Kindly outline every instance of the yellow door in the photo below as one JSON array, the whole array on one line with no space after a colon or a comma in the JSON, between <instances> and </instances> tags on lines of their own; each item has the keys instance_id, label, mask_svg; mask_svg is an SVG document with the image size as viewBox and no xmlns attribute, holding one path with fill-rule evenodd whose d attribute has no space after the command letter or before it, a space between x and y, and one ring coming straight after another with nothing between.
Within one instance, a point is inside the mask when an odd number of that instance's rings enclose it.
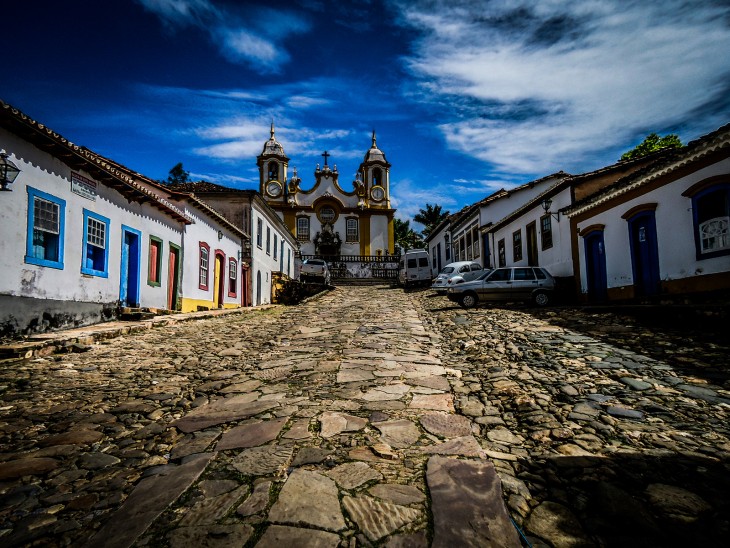
<instances>
[{"instance_id":1,"label":"yellow door","mask_svg":"<svg viewBox=\"0 0 730 548\"><path fill-rule=\"evenodd\" d=\"M221 296L222 295L221 288L221 282L222 260L220 256L216 256L215 260L214 277L214 300L213 298L215 308L221 308L223 304Z\"/></svg>"}]
</instances>

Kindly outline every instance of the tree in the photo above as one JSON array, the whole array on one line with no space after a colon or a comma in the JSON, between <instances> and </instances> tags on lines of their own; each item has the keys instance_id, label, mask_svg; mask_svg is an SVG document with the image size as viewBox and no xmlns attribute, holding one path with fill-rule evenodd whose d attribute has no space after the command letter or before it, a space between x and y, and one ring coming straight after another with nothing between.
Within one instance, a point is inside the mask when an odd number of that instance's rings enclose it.
<instances>
[{"instance_id":1,"label":"tree","mask_svg":"<svg viewBox=\"0 0 730 548\"><path fill-rule=\"evenodd\" d=\"M403 221L396 218L394 220L394 237L396 245L403 249L423 248L423 241L419 234L410 227L410 221L408 220Z\"/></svg>"},{"instance_id":2,"label":"tree","mask_svg":"<svg viewBox=\"0 0 730 548\"><path fill-rule=\"evenodd\" d=\"M424 225L422 233L424 237L428 237L432 230L437 227L440 223L450 215L450 211L442 211L442 207L439 205L432 205L427 203L425 209L421 208L418 214L414 215L414 221Z\"/></svg>"},{"instance_id":3,"label":"tree","mask_svg":"<svg viewBox=\"0 0 730 548\"><path fill-rule=\"evenodd\" d=\"M183 168L182 161L170 169L168 178L164 181L161 182L171 185L176 184L182 184L190 182L190 178L189 177L190 173Z\"/></svg>"},{"instance_id":4,"label":"tree","mask_svg":"<svg viewBox=\"0 0 730 548\"><path fill-rule=\"evenodd\" d=\"M623 154L620 159L623 160L630 160L639 158L660 150L668 148L681 148L683 145L677 134L671 134L661 137L655 133L651 133L639 145Z\"/></svg>"}]
</instances>

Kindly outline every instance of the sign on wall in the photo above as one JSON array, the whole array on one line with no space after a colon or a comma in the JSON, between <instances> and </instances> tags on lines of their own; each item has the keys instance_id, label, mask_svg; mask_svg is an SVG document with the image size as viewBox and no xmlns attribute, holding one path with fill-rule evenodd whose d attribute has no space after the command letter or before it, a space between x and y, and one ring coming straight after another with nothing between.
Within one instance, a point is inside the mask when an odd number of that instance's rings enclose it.
<instances>
[{"instance_id":1,"label":"sign on wall","mask_svg":"<svg viewBox=\"0 0 730 548\"><path fill-rule=\"evenodd\" d=\"M89 200L95 201L97 194L97 183L78 174L72 172L71 181L71 191Z\"/></svg>"}]
</instances>

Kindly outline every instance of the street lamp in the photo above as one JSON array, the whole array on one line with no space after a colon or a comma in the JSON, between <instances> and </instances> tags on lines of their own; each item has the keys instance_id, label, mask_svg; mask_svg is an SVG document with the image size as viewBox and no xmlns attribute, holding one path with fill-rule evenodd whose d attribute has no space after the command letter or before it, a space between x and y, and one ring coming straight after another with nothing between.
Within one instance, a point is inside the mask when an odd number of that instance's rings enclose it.
<instances>
[{"instance_id":1,"label":"street lamp","mask_svg":"<svg viewBox=\"0 0 730 548\"><path fill-rule=\"evenodd\" d=\"M557 213L553 213L549 211L551 207L552 203L552 199L546 198L542 201L542 207L545 213L545 214L549 214L556 219L557 222L560 222L560 212L558 211Z\"/></svg>"},{"instance_id":2,"label":"street lamp","mask_svg":"<svg viewBox=\"0 0 730 548\"><path fill-rule=\"evenodd\" d=\"M11 191L13 190L7 186L13 183L21 170L12 162L8 159L8 155L4 152L0 154L0 191Z\"/></svg>"}]
</instances>

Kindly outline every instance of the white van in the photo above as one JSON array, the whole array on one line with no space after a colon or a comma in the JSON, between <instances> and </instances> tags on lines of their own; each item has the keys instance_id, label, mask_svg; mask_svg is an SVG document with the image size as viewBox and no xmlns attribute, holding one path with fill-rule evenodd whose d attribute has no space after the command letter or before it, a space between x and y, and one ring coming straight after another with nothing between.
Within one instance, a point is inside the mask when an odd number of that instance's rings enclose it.
<instances>
[{"instance_id":1,"label":"white van","mask_svg":"<svg viewBox=\"0 0 730 548\"><path fill-rule=\"evenodd\" d=\"M401 257L399 267L399 282L405 287L422 284L428 284L431 279L431 268L428 251L421 249L406 251Z\"/></svg>"}]
</instances>

